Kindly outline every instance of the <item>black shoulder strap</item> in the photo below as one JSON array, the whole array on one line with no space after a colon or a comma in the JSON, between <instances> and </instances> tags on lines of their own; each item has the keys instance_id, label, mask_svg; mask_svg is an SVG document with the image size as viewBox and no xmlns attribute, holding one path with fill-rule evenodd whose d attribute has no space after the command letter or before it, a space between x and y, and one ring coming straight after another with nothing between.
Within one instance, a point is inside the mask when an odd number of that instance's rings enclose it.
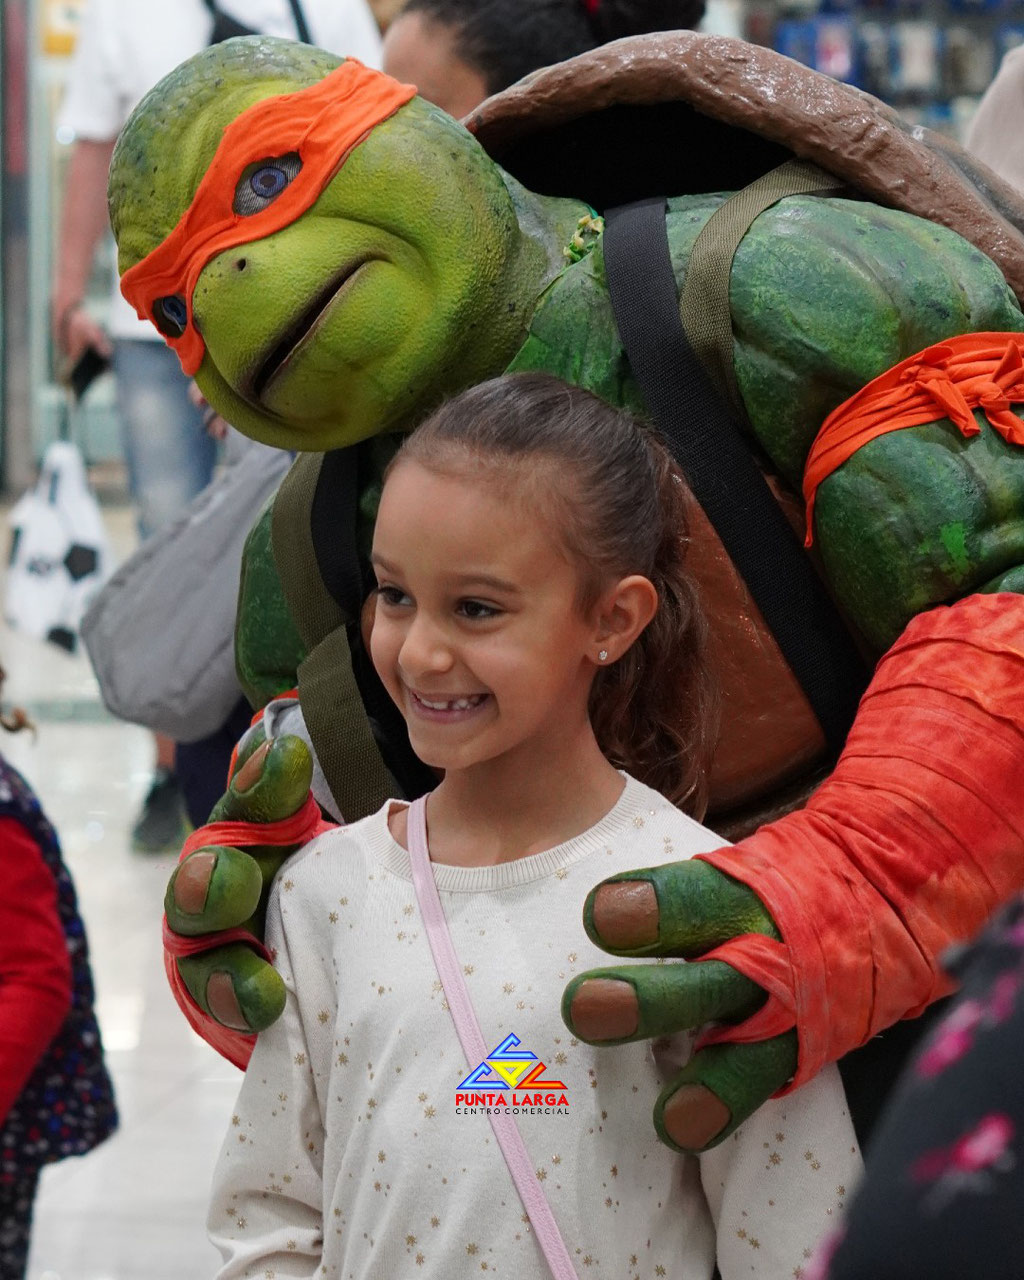
<instances>
[{"instance_id":1,"label":"black shoulder strap","mask_svg":"<svg viewBox=\"0 0 1024 1280\"><path fill-rule=\"evenodd\" d=\"M607 210L604 251L607 279L616 323L634 376L652 418L688 478L692 490L745 583L788 664L812 706L833 756L841 749L868 677L865 665L826 590L782 512L724 400L693 353L681 325L677 288L669 252L664 197Z\"/></svg>"},{"instance_id":2,"label":"black shoulder strap","mask_svg":"<svg viewBox=\"0 0 1024 1280\"><path fill-rule=\"evenodd\" d=\"M219 35L219 39L227 38L227 35L256 34L255 29L249 28L226 15L218 7L215 0L203 0L204 5L214 18L218 34L222 29L226 34ZM309 28L299 0L288 0L294 19L298 42L313 44Z\"/></svg>"},{"instance_id":3,"label":"black shoulder strap","mask_svg":"<svg viewBox=\"0 0 1024 1280\"><path fill-rule=\"evenodd\" d=\"M309 44L313 44L310 32L302 9L299 0L289 0L294 19L299 42Z\"/></svg>"}]
</instances>

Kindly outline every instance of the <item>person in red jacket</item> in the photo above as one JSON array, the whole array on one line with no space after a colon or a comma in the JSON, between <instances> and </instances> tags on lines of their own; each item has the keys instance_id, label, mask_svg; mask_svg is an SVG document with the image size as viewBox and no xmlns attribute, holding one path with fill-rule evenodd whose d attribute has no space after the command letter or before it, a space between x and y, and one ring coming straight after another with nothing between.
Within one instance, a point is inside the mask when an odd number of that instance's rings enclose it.
<instances>
[{"instance_id":1,"label":"person in red jacket","mask_svg":"<svg viewBox=\"0 0 1024 1280\"><path fill-rule=\"evenodd\" d=\"M41 1168L54 1160L88 1151L115 1129L117 1121L112 1084L104 1064L100 1036L93 1010L93 991L84 926L77 909L74 887L61 856L59 842L34 793L21 776L0 756L0 983L0 1275L5 1280L21 1280L26 1268L33 1206ZM23 712L0 720L9 731L29 726Z\"/></svg>"}]
</instances>

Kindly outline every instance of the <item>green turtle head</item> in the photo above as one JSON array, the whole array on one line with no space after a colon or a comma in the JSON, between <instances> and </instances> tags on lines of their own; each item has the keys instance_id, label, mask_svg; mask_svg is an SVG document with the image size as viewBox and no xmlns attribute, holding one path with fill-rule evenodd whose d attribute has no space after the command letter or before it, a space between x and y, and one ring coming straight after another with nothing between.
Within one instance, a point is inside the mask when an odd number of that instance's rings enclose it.
<instances>
[{"instance_id":1,"label":"green turtle head","mask_svg":"<svg viewBox=\"0 0 1024 1280\"><path fill-rule=\"evenodd\" d=\"M196 380L211 404L243 432L268 444L302 450L334 448L411 424L441 396L503 368L525 334L546 256L520 229L510 183L466 130L443 112L416 96L359 141L310 208L288 226L213 256L202 270L193 295L193 315L206 349ZM143 99L124 128L114 153L108 192L122 273L162 243L188 207L228 124L256 101L314 85L341 61L310 47L265 37L245 37L208 48L176 69ZM269 161L287 172L289 157L276 156L239 171L235 209L246 187Z\"/></svg>"}]
</instances>

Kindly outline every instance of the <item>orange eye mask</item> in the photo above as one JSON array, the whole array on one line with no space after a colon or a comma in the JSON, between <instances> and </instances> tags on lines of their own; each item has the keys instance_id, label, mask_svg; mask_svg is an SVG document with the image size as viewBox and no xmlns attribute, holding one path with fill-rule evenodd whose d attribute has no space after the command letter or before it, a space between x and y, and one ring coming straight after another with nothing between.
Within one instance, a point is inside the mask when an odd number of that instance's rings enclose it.
<instances>
[{"instance_id":1,"label":"orange eye mask","mask_svg":"<svg viewBox=\"0 0 1024 1280\"><path fill-rule=\"evenodd\" d=\"M206 348L193 320L192 302L196 281L209 261L224 250L269 236L291 224L312 206L346 158L376 125L384 121L413 97L417 91L350 58L321 81L305 89L264 99L245 110L224 131L220 144L187 210L166 240L122 276L120 290L142 318L152 320L178 356L185 374L193 377L202 362ZM264 207L250 214L235 212L236 190L245 167L267 160L267 171L259 170L252 176L264 175L266 194L253 187L257 197L268 200ZM273 162L297 153L301 166L292 178Z\"/></svg>"}]
</instances>

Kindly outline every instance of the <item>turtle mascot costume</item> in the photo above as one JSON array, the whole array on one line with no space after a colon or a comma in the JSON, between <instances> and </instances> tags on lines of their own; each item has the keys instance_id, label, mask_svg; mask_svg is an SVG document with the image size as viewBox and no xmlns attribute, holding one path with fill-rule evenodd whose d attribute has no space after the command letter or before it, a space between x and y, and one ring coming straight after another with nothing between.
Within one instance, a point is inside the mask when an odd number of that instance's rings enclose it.
<instances>
[{"instance_id":1,"label":"turtle mascot costume","mask_svg":"<svg viewBox=\"0 0 1024 1280\"><path fill-rule=\"evenodd\" d=\"M1024 884L1024 519L1024 208L1010 189L953 144L907 125L879 102L762 48L685 31L621 41L525 78L460 124L389 77L308 47L261 37L225 41L184 63L146 96L120 135L108 189L125 296L160 329L212 406L247 435L299 457L247 542L236 637L237 670L255 707L273 706L240 746L234 779L207 826L192 837L167 893L167 969L190 1022L237 1064L283 1005L282 985L260 944L264 896L281 859L317 827L310 754L299 738L271 731L275 715L302 719L317 763L315 795L334 816L352 820L433 785L368 663L359 618L373 582L365 562L382 472L399 439L446 396L508 370L545 370L654 418L692 481L691 563L705 598L724 700L706 821L736 842L702 858L595 885L583 909L590 936L618 957L685 957L700 963L625 965L578 976L563 995L563 1014L576 1036L607 1044L702 1026L699 1050L654 1106L660 1136L688 1151L719 1141L769 1095L792 1088L946 992L939 956Z\"/></svg>"}]
</instances>

